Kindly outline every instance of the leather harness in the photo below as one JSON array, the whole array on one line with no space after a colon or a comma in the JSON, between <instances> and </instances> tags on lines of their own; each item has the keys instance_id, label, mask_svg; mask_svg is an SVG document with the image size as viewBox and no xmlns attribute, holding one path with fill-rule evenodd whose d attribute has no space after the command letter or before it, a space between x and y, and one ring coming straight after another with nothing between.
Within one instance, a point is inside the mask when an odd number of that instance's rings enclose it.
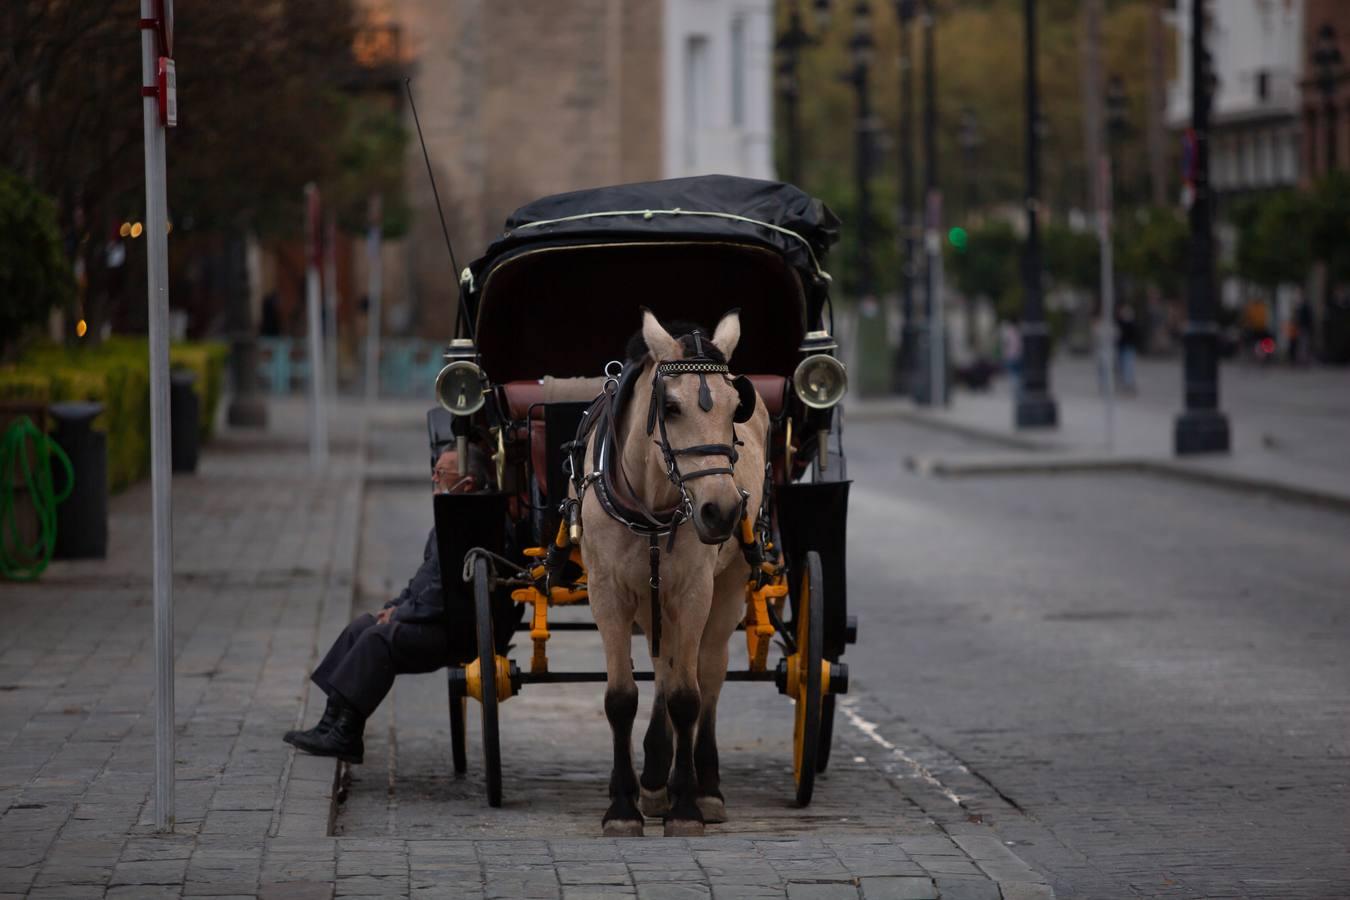
<instances>
[{"instance_id":1,"label":"leather harness","mask_svg":"<svg viewBox=\"0 0 1350 900\"><path fill-rule=\"evenodd\" d=\"M667 552L672 551L678 527L694 516L686 485L695 478L733 474L738 455L734 423L747 421L753 412L756 396L748 378L731 378L728 365L704 355L701 334L693 332L695 355L689 359L658 361L653 374L645 429L661 450L669 479L679 492L679 500L672 508L654 509L639 497L623 467L617 424L636 390L636 382L645 364L632 361L607 379L600 394L585 411L569 451L570 474L577 497L563 502L563 514L566 521L579 521L581 503L587 489L593 489L604 512L634 533L648 537L649 547L652 656L659 657L661 636L660 578L660 537L667 537ZM718 375L735 385L742 399L733 422L732 444L706 444L680 448L670 447L665 420L665 379L691 374L699 376L699 405L706 413L714 406L706 380L709 375ZM681 456L723 456L728 464L684 473L678 464ZM585 449L592 435L596 435L589 470L585 464ZM742 490L742 517L748 494Z\"/></svg>"}]
</instances>

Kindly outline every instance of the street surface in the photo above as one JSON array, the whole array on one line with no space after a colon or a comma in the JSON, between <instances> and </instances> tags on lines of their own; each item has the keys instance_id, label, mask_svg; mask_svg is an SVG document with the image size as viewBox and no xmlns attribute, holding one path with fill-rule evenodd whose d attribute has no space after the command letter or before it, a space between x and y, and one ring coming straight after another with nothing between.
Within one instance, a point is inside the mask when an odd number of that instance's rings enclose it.
<instances>
[{"instance_id":1,"label":"street surface","mask_svg":"<svg viewBox=\"0 0 1350 900\"><path fill-rule=\"evenodd\" d=\"M914 783L916 761L938 781L929 797L950 793L963 801L962 813L982 817L1063 896L1333 897L1350 890L1346 781L1350 624L1350 516L1267 497L1140 475L1106 474L936 480L906 472L902 456L986 450L975 441L896 422L869 421L848 427L849 475L857 481L850 523L850 608L861 620L861 640L848 654L854 686L838 729L835 760L808 813L787 808L790 722L785 701L763 686L732 685L724 699L728 804L734 820L709 833L840 834L895 829L898 804L867 771L875 766ZM470 706L470 777L457 783L449 774L442 676L427 676L398 686L385 739L357 773L337 824L343 834L457 836L497 828L524 835L591 834L603 808L609 750L598 686L534 687L502 707L507 807L488 811L477 776L475 707ZM365 609L378 605L413 567L431 512L421 488L370 488L359 578ZM552 643L555 666L594 667L593 636L561 634Z\"/></svg>"},{"instance_id":2,"label":"street surface","mask_svg":"<svg viewBox=\"0 0 1350 900\"><path fill-rule=\"evenodd\" d=\"M932 479L906 469L905 456L989 452L984 443L879 415L850 423L850 609L861 621L860 642L848 651L853 687L840 713L831 765L807 811L789 805L791 705L766 685L729 685L721 714L730 822L698 840L598 838L610 751L598 686L534 687L502 707L506 806L492 811L483 798L475 706L470 705L470 775L451 776L443 673L403 678L367 730L367 764L355 767L337 804L334 762L293 753L279 738L286 728L316 720L323 701L305 676L353 611L374 607L398 588L417 564L431 516L421 408L385 406L366 429L350 407L337 416L333 462L326 474L308 472L301 404L277 400L267 435L228 431L207 449L197 475L175 478L177 689L177 820L173 835L153 834L148 483L112 498L108 560L56 563L38 584L0 586L7 627L0 641L0 898L255 896L293 900L353 896L496 898L933 898L1158 897L1336 898L1350 895L1347 767L1350 513L1168 478L1111 472ZM596 666L594 637L560 633L550 650L556 666Z\"/></svg>"},{"instance_id":3,"label":"street surface","mask_svg":"<svg viewBox=\"0 0 1350 900\"><path fill-rule=\"evenodd\" d=\"M855 492L850 525L851 609L858 613L865 638L851 653L857 701L885 734L890 726L912 726L959 760L1007 801L993 824L1029 827L1017 853L1050 878L1060 896L1199 896L1337 897L1350 893L1350 790L1346 778L1350 714L1350 516L1257 496L1132 475L1057 475L940 481L910 476L897 464L900 454L960 451L967 441L905 426L869 422L849 430L850 475L868 488Z\"/></svg>"}]
</instances>

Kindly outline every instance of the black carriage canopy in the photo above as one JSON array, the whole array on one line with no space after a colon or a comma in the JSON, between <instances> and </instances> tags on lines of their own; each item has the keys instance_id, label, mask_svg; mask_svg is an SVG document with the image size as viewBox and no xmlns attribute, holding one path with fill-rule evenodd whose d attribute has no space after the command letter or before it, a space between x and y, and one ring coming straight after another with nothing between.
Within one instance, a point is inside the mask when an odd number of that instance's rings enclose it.
<instances>
[{"instance_id":1,"label":"black carriage canopy","mask_svg":"<svg viewBox=\"0 0 1350 900\"><path fill-rule=\"evenodd\" d=\"M486 374L494 382L601 374L606 361L621 358L626 340L640 325L640 307L648 307L662 320L692 321L710 328L731 308L741 309L742 340L732 360L733 370L745 373L790 375L799 359L797 350L806 329L819 327L830 281L823 264L829 248L837 239L839 219L821 202L789 184L728 176L702 176L583 190L546 197L518 209L507 221L506 230L471 267L468 301Z\"/></svg>"}]
</instances>

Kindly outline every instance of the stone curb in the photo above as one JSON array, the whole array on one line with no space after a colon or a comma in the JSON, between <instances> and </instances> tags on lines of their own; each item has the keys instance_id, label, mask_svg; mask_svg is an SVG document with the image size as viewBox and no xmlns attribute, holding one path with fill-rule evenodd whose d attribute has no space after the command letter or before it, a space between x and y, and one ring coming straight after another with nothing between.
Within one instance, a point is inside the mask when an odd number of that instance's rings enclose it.
<instances>
[{"instance_id":1,"label":"stone curb","mask_svg":"<svg viewBox=\"0 0 1350 900\"><path fill-rule=\"evenodd\" d=\"M882 421L896 419L990 443L1030 452L1003 457L919 456L904 457L905 466L921 474L943 477L965 477L1020 474L1050 474L1095 471L1135 472L1179 479L1237 491L1267 493L1287 500L1350 512L1350 494L1331 489L1310 487L1278 479L1222 470L1198 460L1076 452L1052 441L1009 435L993 429L945 420L930 413L897 408L874 408L852 418L862 421Z\"/></svg>"}]
</instances>

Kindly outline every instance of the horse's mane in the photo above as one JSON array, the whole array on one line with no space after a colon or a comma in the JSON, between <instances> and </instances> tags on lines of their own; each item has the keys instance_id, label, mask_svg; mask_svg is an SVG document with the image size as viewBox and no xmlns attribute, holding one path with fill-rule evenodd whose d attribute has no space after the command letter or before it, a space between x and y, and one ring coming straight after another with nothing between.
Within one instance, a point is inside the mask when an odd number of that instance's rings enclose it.
<instances>
[{"instance_id":1,"label":"horse's mane","mask_svg":"<svg viewBox=\"0 0 1350 900\"><path fill-rule=\"evenodd\" d=\"M723 364L727 363L725 356L711 341L712 332L704 326L686 321L677 320L662 323L664 329L679 341L686 357L694 355L696 351L695 342L692 336L693 331L700 331L703 356ZM650 353L640 328L629 339L626 346L626 358L629 363L640 362Z\"/></svg>"}]
</instances>

